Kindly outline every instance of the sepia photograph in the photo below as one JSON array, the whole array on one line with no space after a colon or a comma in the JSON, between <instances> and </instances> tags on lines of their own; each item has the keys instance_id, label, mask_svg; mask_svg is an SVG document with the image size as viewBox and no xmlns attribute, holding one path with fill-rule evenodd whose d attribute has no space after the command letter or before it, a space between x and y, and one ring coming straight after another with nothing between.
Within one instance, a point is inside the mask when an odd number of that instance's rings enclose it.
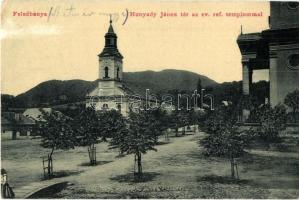
<instances>
[{"instance_id":1,"label":"sepia photograph","mask_svg":"<svg viewBox=\"0 0 299 200\"><path fill-rule=\"evenodd\" d=\"M143 0L1 0L1 199L18 199L299 199L299 1L267 1Z\"/></svg>"}]
</instances>

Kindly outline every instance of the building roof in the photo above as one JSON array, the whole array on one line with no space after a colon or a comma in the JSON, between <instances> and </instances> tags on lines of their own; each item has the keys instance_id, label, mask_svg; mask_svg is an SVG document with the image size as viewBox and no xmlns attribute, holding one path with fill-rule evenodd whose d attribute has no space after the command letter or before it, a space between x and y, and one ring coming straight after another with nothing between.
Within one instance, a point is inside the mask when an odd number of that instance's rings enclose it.
<instances>
[{"instance_id":1,"label":"building roof","mask_svg":"<svg viewBox=\"0 0 299 200\"><path fill-rule=\"evenodd\" d=\"M104 47L103 51L97 56L102 57L108 57L113 56L121 58L123 58L123 57L120 52L119 52L117 48L111 47Z\"/></svg>"},{"instance_id":2,"label":"building roof","mask_svg":"<svg viewBox=\"0 0 299 200\"><path fill-rule=\"evenodd\" d=\"M42 113L40 110L41 109L46 112L49 113L53 112L52 111L52 108L30 108L26 109L23 113L23 115L35 121L41 121Z\"/></svg>"},{"instance_id":3,"label":"building roof","mask_svg":"<svg viewBox=\"0 0 299 200\"><path fill-rule=\"evenodd\" d=\"M122 82L122 85L121 86L117 86L117 87L121 92L123 96L134 95L135 93ZM98 86L86 95L87 97L98 96L99 96L99 88Z\"/></svg>"},{"instance_id":4,"label":"building roof","mask_svg":"<svg viewBox=\"0 0 299 200\"><path fill-rule=\"evenodd\" d=\"M34 125L35 123L36 122L28 117L27 117L20 113L10 112L3 112L1 115L1 125Z\"/></svg>"},{"instance_id":5,"label":"building roof","mask_svg":"<svg viewBox=\"0 0 299 200\"><path fill-rule=\"evenodd\" d=\"M114 31L112 24L112 22L110 19L110 24L108 30L108 31L105 35L106 40L105 41L105 46L103 50L98 56L101 57L107 57L114 56L122 59L123 57L119 51L118 52L117 43L117 36ZM110 45L109 41L112 40L115 42L111 44Z\"/></svg>"},{"instance_id":6,"label":"building roof","mask_svg":"<svg viewBox=\"0 0 299 200\"><path fill-rule=\"evenodd\" d=\"M41 109L42 110L47 113L51 113L53 112L58 113L59 116L65 116L67 118L71 119L70 117L66 116L62 113L59 111L54 110L51 108L29 108L24 111L23 115L35 121L44 121L44 119L42 117L43 113L42 115Z\"/></svg>"},{"instance_id":7,"label":"building roof","mask_svg":"<svg viewBox=\"0 0 299 200\"><path fill-rule=\"evenodd\" d=\"M261 37L261 33L248 33L244 34L241 34L239 35L237 40L240 41L253 41L260 40L262 36Z\"/></svg>"}]
</instances>

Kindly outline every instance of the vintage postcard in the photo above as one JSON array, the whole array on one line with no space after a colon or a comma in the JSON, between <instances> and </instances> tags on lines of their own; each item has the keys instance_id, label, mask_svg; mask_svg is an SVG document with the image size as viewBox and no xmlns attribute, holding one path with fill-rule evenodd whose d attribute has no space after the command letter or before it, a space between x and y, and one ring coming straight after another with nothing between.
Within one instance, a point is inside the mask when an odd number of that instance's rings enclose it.
<instances>
[{"instance_id":1,"label":"vintage postcard","mask_svg":"<svg viewBox=\"0 0 299 200\"><path fill-rule=\"evenodd\" d=\"M1 198L70 199L230 199L299 199L299 1L246 1L120 0L3 0L1 4Z\"/></svg>"}]
</instances>

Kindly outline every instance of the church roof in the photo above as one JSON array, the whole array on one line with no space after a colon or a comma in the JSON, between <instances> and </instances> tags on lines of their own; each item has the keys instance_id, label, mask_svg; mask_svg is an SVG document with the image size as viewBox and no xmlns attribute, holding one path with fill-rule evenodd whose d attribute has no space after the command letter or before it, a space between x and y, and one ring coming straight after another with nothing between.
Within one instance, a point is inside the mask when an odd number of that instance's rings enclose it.
<instances>
[{"instance_id":1,"label":"church roof","mask_svg":"<svg viewBox=\"0 0 299 200\"><path fill-rule=\"evenodd\" d=\"M127 91L125 92L129 95L133 95L136 94L136 93L124 84L123 83L121 89L125 91Z\"/></svg>"},{"instance_id":2,"label":"church roof","mask_svg":"<svg viewBox=\"0 0 299 200\"><path fill-rule=\"evenodd\" d=\"M116 87L123 92L123 95L132 95L137 94L133 92L135 91L132 90L123 83L121 84L123 85ZM98 96L99 94L99 87L97 86L96 88L91 91L91 92L86 95L87 97Z\"/></svg>"},{"instance_id":3,"label":"church roof","mask_svg":"<svg viewBox=\"0 0 299 200\"><path fill-rule=\"evenodd\" d=\"M117 36L114 31L112 24L112 22L110 19L110 24L108 30L108 31L105 35L105 46L103 50L98 56L101 57L108 57L113 56L121 58L124 58L118 50L117 45ZM115 42L111 44L109 44L110 40L112 40Z\"/></svg>"},{"instance_id":4,"label":"church roof","mask_svg":"<svg viewBox=\"0 0 299 200\"><path fill-rule=\"evenodd\" d=\"M103 51L97 56L102 57L106 57L115 56L120 58L124 58L123 57L120 52L119 52L117 48L111 47L104 47Z\"/></svg>"}]
</instances>

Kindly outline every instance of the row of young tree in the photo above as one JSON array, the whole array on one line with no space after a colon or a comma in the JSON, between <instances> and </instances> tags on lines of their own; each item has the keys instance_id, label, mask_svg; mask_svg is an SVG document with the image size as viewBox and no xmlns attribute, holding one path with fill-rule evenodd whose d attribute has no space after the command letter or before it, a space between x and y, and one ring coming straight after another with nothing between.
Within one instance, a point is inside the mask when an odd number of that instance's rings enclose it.
<instances>
[{"instance_id":1,"label":"row of young tree","mask_svg":"<svg viewBox=\"0 0 299 200\"><path fill-rule=\"evenodd\" d=\"M43 112L43 119L39 125L40 134L42 137L42 146L51 149L48 160L52 160L52 156L55 149L69 149L78 146L87 146L88 152L92 152L96 143L108 141L110 149L117 148L121 154L133 154L137 165L137 175L142 176L142 167L141 160L143 154L150 150L156 150L154 146L157 144L159 136L167 132L166 129L170 128L175 130L175 136L179 136L179 128L183 127L182 135L184 135L186 126L199 124L208 135L208 136L199 142L204 146L206 155L213 156L224 156L230 159L231 165L232 177L235 178L235 159L244 153L244 149L255 139L261 139L268 142L274 141L278 139L279 132L285 128L287 112L286 106L278 105L274 108L269 105L264 105L259 107L252 113L261 124L256 129L242 130L238 123L239 107L234 104L226 106L223 105L218 107L213 111L209 111L204 113L185 109L177 109L168 114L163 109L158 109L147 111L141 111L138 113L131 112L128 118L124 118L119 112L114 110L102 112L97 112L92 108L87 108L81 111L79 115L73 118L66 117L58 112L47 113ZM289 106L292 104L293 112L297 112L299 91L295 91L286 97L285 104ZM92 153L89 153L90 163L95 164ZM52 174L48 166L48 172L49 178Z\"/></svg>"},{"instance_id":2,"label":"row of young tree","mask_svg":"<svg viewBox=\"0 0 299 200\"><path fill-rule=\"evenodd\" d=\"M198 118L194 112L183 110L176 110L169 114L160 108L148 111L130 112L127 118L123 117L120 112L113 110L101 112L90 107L83 109L79 115L73 118L68 117L60 113L54 111L50 113L41 110L42 116L38 128L40 136L42 137L41 144L44 148L49 148L50 152L48 158L47 177L53 177L52 164L52 159L54 151L60 149L65 150L72 149L79 146L87 147L90 163L92 165L96 165L95 153L96 154L95 144L102 142L109 142L109 149L118 149L121 155L134 154L135 160L138 168L136 175L142 176L142 167L141 160L143 154L150 150L157 150L153 147L158 143L159 136L167 132L166 129L171 128L176 130L176 136L178 136L178 128L197 123ZM182 134L185 135L185 127Z\"/></svg>"}]
</instances>

